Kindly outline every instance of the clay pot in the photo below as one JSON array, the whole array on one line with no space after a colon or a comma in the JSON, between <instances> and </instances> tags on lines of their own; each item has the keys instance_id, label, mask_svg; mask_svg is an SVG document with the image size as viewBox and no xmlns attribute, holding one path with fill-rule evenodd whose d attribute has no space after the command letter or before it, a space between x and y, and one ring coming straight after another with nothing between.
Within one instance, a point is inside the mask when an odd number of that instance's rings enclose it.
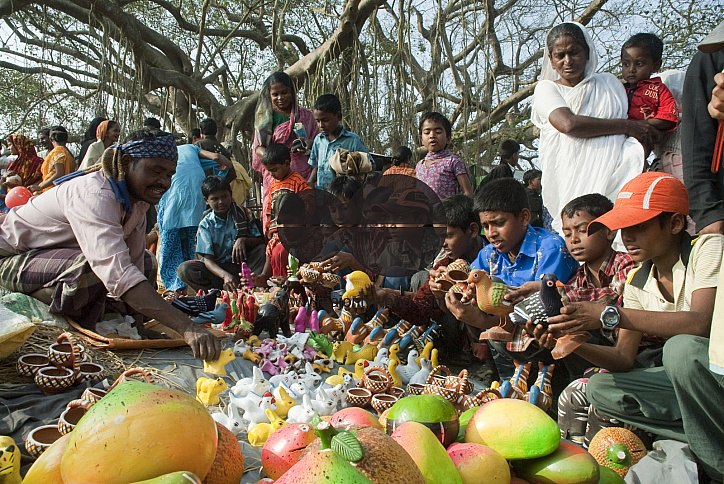
<instances>
[{"instance_id":1,"label":"clay pot","mask_svg":"<svg viewBox=\"0 0 724 484\"><path fill-rule=\"evenodd\" d=\"M452 286L453 295L459 300L462 300L465 293L467 289L467 284L463 282L459 282Z\"/></svg>"},{"instance_id":2,"label":"clay pot","mask_svg":"<svg viewBox=\"0 0 724 484\"><path fill-rule=\"evenodd\" d=\"M403 388L399 387L393 386L390 391L390 394L398 398L402 398L405 394L405 390Z\"/></svg>"},{"instance_id":3,"label":"clay pot","mask_svg":"<svg viewBox=\"0 0 724 484\"><path fill-rule=\"evenodd\" d=\"M142 376L148 384L154 384L152 377L144 369L140 368L132 368L127 370L121 374L109 389L108 392L114 388L121 383L129 380L131 376L138 375Z\"/></svg>"},{"instance_id":4,"label":"clay pot","mask_svg":"<svg viewBox=\"0 0 724 484\"><path fill-rule=\"evenodd\" d=\"M341 280L340 276L332 273L324 273L321 277L322 283L325 287L330 288L334 288Z\"/></svg>"},{"instance_id":5,"label":"clay pot","mask_svg":"<svg viewBox=\"0 0 724 484\"><path fill-rule=\"evenodd\" d=\"M305 283L310 284L317 282L320 277L319 271L309 268L303 268L299 270L302 278Z\"/></svg>"},{"instance_id":6,"label":"clay pot","mask_svg":"<svg viewBox=\"0 0 724 484\"><path fill-rule=\"evenodd\" d=\"M349 405L363 408L369 405L372 397L372 393L368 389L364 388L350 388L347 393L347 401Z\"/></svg>"},{"instance_id":7,"label":"clay pot","mask_svg":"<svg viewBox=\"0 0 724 484\"><path fill-rule=\"evenodd\" d=\"M446 293L457 283L451 279L446 274L441 277L440 277L435 281L441 286L441 290L445 292Z\"/></svg>"},{"instance_id":8,"label":"clay pot","mask_svg":"<svg viewBox=\"0 0 724 484\"><path fill-rule=\"evenodd\" d=\"M58 366L71 367L79 365L83 359L84 351L84 347L77 343L76 339L69 333L63 333L57 337L56 343L50 345L48 352L48 357L51 364Z\"/></svg>"},{"instance_id":9,"label":"clay pot","mask_svg":"<svg viewBox=\"0 0 724 484\"><path fill-rule=\"evenodd\" d=\"M25 444L26 449L31 456L37 459L41 454L57 440L61 438L62 436L56 425L45 425L34 429L29 434Z\"/></svg>"},{"instance_id":10,"label":"clay pot","mask_svg":"<svg viewBox=\"0 0 724 484\"><path fill-rule=\"evenodd\" d=\"M79 366L79 371L78 382L87 381L94 379L99 378L104 371L104 367L98 364L89 362L82 362Z\"/></svg>"},{"instance_id":11,"label":"clay pot","mask_svg":"<svg viewBox=\"0 0 724 484\"><path fill-rule=\"evenodd\" d=\"M34 379L36 383L46 395L52 395L62 393L76 382L76 375L71 369L63 367L57 367L47 366L38 370Z\"/></svg>"},{"instance_id":12,"label":"clay pot","mask_svg":"<svg viewBox=\"0 0 724 484\"><path fill-rule=\"evenodd\" d=\"M373 394L387 393L392 386L392 379L389 373L386 369L378 367L370 367L365 373L361 381L362 386L367 389Z\"/></svg>"},{"instance_id":13,"label":"clay pot","mask_svg":"<svg viewBox=\"0 0 724 484\"><path fill-rule=\"evenodd\" d=\"M377 394L372 397L371 402L372 407L379 413L377 414L382 414L386 410L390 408L396 403L398 399L396 396L389 394Z\"/></svg>"},{"instance_id":14,"label":"clay pot","mask_svg":"<svg viewBox=\"0 0 724 484\"><path fill-rule=\"evenodd\" d=\"M423 393L425 386L424 384L415 383L411 383L407 385L406 390L406 395L420 395Z\"/></svg>"},{"instance_id":15,"label":"clay pot","mask_svg":"<svg viewBox=\"0 0 724 484\"><path fill-rule=\"evenodd\" d=\"M81 396L81 399L87 401L92 405L96 403L108 393L109 391L97 388L89 387L86 388Z\"/></svg>"},{"instance_id":16,"label":"clay pot","mask_svg":"<svg viewBox=\"0 0 724 484\"><path fill-rule=\"evenodd\" d=\"M92 405L89 401L78 399L79 400L74 400L68 403L65 410L61 414L57 426L59 432L64 435L71 432Z\"/></svg>"},{"instance_id":17,"label":"clay pot","mask_svg":"<svg viewBox=\"0 0 724 484\"><path fill-rule=\"evenodd\" d=\"M470 266L464 259L458 259L447 266L447 276L451 279L457 282L462 282L466 281L471 270Z\"/></svg>"},{"instance_id":18,"label":"clay pot","mask_svg":"<svg viewBox=\"0 0 724 484\"><path fill-rule=\"evenodd\" d=\"M39 369L50 365L50 361L46 355L34 353L29 353L18 358L17 367L19 375L25 379L30 381L34 380L35 375Z\"/></svg>"}]
</instances>

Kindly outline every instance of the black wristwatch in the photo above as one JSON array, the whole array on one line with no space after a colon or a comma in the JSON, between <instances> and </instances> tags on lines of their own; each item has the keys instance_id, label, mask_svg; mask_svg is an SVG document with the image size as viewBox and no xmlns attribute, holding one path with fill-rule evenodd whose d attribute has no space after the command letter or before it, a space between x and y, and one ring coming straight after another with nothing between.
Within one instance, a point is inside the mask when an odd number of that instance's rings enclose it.
<instances>
[{"instance_id":1,"label":"black wristwatch","mask_svg":"<svg viewBox=\"0 0 724 484\"><path fill-rule=\"evenodd\" d=\"M602 325L602 330L606 333L611 333L613 329L617 327L620 321L620 315L616 306L606 306L602 312L600 318Z\"/></svg>"}]
</instances>

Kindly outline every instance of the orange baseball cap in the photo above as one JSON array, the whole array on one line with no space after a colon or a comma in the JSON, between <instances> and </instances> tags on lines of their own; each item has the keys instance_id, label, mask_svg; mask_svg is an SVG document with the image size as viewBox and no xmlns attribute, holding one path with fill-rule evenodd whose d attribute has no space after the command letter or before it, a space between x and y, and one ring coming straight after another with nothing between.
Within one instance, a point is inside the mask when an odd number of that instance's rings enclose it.
<instances>
[{"instance_id":1,"label":"orange baseball cap","mask_svg":"<svg viewBox=\"0 0 724 484\"><path fill-rule=\"evenodd\" d=\"M689 204L688 193L683 183L673 176L663 172L647 172L636 177L624 185L617 197L612 210L592 221L588 226L588 234L592 234L604 226L611 230L616 230L640 224L652 219L662 213L667 212L680 213L688 216L689 210Z\"/></svg>"}]
</instances>

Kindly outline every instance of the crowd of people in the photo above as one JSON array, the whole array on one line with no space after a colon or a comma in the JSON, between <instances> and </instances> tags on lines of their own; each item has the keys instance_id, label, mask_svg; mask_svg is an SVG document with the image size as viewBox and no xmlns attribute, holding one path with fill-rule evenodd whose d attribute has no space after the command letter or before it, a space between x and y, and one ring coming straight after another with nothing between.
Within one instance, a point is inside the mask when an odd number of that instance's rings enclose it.
<instances>
[{"instance_id":1,"label":"crowd of people","mask_svg":"<svg viewBox=\"0 0 724 484\"><path fill-rule=\"evenodd\" d=\"M566 21L548 32L542 73L532 101L532 121L539 129L538 168L519 173L520 143L508 139L499 144L500 162L475 188L464 159L451 151L452 125L444 115L432 111L421 116L418 130L425 156L417 162L413 149L399 146L385 172L375 171L375 161L361 137L345 128L340 100L330 93L320 96L310 110L299 105L294 84L286 73L275 72L264 81L255 115L251 165L263 179L260 209L256 214L245 203L249 175L216 138L217 123L207 118L182 146L153 119L119 143L121 126L113 120L93 120L77 158L66 147L68 132L59 125L38 132L37 143L19 133L8 138L13 160L0 182L3 190L25 185L35 195L24 205L8 210L0 228L0 287L29 294L90 329L110 310L132 315L143 333L143 321L153 318L182 333L198 358L213 360L220 354L220 341L163 300L157 289L157 270L164 289L182 295L214 289L237 290L246 285L284 284L296 262L316 262L321 270L342 276L361 270L369 276L367 311L385 305L395 321L406 321L453 359L463 348L476 360L492 358L499 381L510 379L519 363L556 363L559 426L564 436L585 445L600 427L626 425L648 442L657 436L687 442L706 476L721 482L724 469L724 294L716 289L724 283L724 181L720 166L724 135L724 22L701 43L681 85L669 87L655 74L661 67L663 43L653 34L635 34L621 47L622 82L612 74L597 72L596 47L584 26ZM440 277L449 264L461 259L510 287L505 298L510 305L541 291L541 277L551 273L562 283L560 315L522 324L483 312L479 304L484 296L474 284L447 292ZM346 284L332 288L312 287L318 306L334 313Z\"/></svg>"}]
</instances>

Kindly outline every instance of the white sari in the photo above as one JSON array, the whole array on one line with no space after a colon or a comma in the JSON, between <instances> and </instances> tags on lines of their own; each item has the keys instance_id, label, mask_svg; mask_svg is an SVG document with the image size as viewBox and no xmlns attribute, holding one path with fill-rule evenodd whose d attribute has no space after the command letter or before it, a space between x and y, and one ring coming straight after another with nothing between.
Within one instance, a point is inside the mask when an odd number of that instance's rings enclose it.
<instances>
[{"instance_id":1,"label":"white sari","mask_svg":"<svg viewBox=\"0 0 724 484\"><path fill-rule=\"evenodd\" d=\"M553 217L553 226L556 231L561 232L560 210L571 200L584 194L601 193L613 201L624 184L642 172L644 165L644 148L636 139L620 135L612 135L589 138L578 138L559 132L549 121L550 112L561 107L568 107L573 114L605 119L627 119L628 101L623 84L614 76L607 73L595 73L598 61L595 48L585 28L577 23L583 32L589 47L590 54L584 73L584 79L572 88L553 82L561 77L553 69L546 50L541 78L536 88L532 105L532 122L540 128L539 151L539 161L542 174L542 195L544 204Z\"/></svg>"}]
</instances>

